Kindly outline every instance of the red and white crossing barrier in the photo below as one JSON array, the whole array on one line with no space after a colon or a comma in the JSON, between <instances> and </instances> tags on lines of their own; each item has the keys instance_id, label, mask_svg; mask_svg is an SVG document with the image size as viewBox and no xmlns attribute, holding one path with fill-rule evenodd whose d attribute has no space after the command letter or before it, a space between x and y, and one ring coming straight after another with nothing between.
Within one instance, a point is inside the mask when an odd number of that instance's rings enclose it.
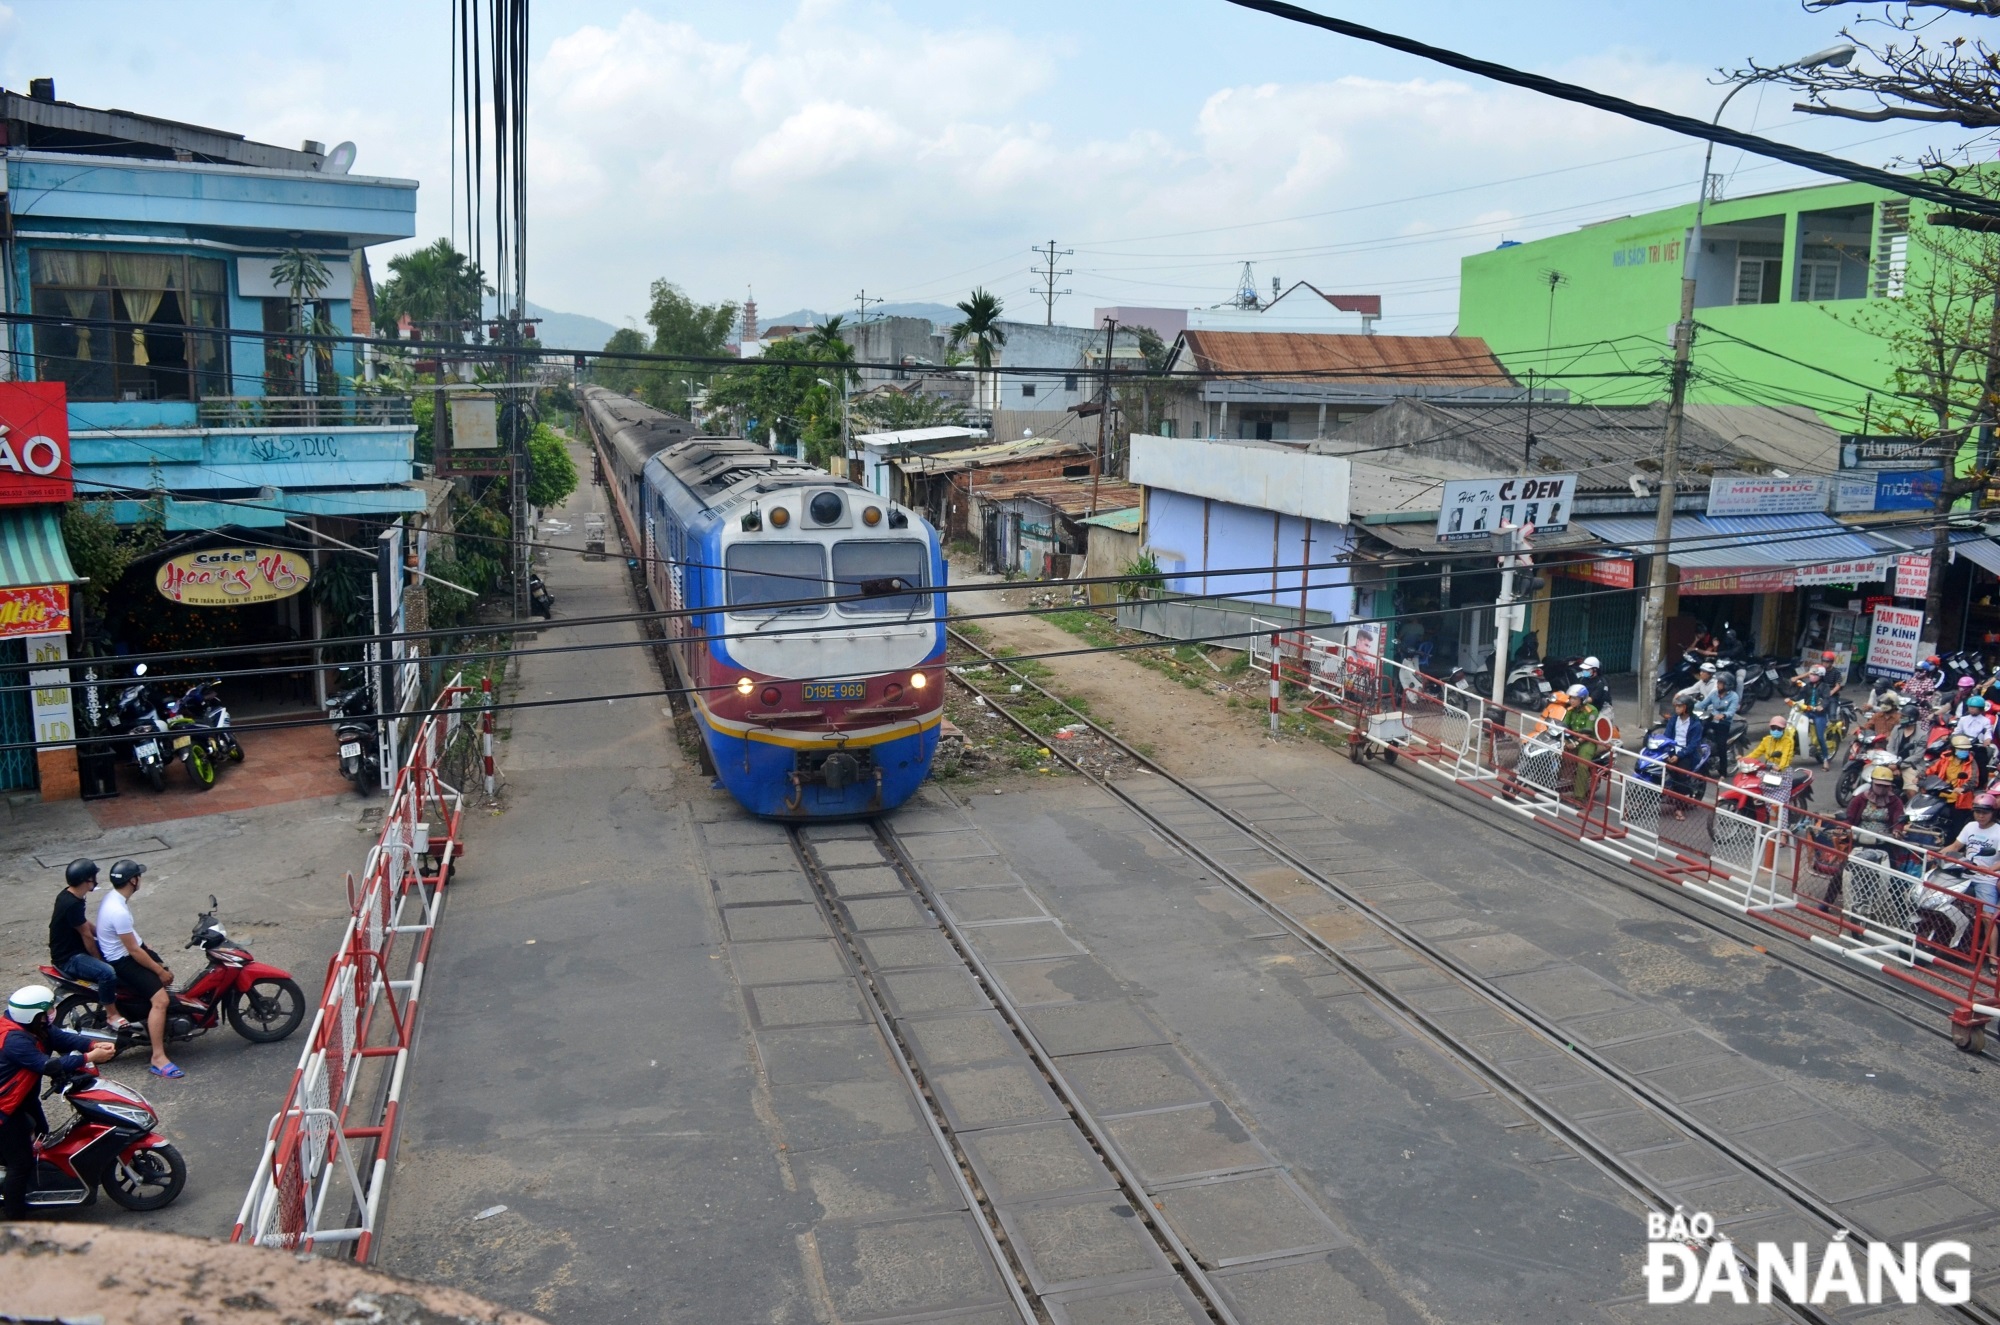
<instances>
[{"instance_id":1,"label":"red and white crossing barrier","mask_svg":"<svg viewBox=\"0 0 2000 1325\"><path fill-rule=\"evenodd\" d=\"M351 1244L355 1261L368 1261L397 1135L399 1107L430 949L459 851L463 794L439 776L444 757L457 731L466 688L455 679L419 726L407 764L398 772L378 843L370 851L360 885L348 874L350 921L328 973L322 999L284 1101L270 1124L261 1156L232 1233L232 1240L308 1252L319 1244Z\"/></svg>"}]
</instances>

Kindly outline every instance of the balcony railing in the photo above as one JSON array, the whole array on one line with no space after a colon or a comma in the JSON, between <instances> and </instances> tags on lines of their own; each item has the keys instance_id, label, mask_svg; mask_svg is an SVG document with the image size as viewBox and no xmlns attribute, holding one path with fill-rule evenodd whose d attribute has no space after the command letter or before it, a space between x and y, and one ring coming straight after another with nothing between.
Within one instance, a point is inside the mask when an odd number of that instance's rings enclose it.
<instances>
[{"instance_id":1,"label":"balcony railing","mask_svg":"<svg viewBox=\"0 0 2000 1325\"><path fill-rule=\"evenodd\" d=\"M399 395L327 396L246 396L205 398L198 403L198 418L201 426L221 428L293 428L365 426L409 426L414 423L411 397Z\"/></svg>"}]
</instances>

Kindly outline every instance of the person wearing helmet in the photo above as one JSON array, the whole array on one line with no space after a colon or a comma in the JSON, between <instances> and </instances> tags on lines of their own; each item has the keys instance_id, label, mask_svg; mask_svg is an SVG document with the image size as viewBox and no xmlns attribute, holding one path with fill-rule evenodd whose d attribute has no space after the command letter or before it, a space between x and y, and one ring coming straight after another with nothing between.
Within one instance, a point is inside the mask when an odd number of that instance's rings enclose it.
<instances>
[{"instance_id":1,"label":"person wearing helmet","mask_svg":"<svg viewBox=\"0 0 2000 1325\"><path fill-rule=\"evenodd\" d=\"M1712 662L1717 658L1720 648L1720 642L1708 626L1704 624L1689 645L1689 650L1705 661Z\"/></svg>"},{"instance_id":2,"label":"person wearing helmet","mask_svg":"<svg viewBox=\"0 0 2000 1325\"><path fill-rule=\"evenodd\" d=\"M1972 820L1963 826L1955 839L1941 854L1960 856L1983 873L1974 876L1968 891L1989 908L2000 906L2000 879L1989 871L2000 870L2000 823L1995 820L2000 811L2000 799L1989 793L1980 793L1972 798Z\"/></svg>"},{"instance_id":3,"label":"person wearing helmet","mask_svg":"<svg viewBox=\"0 0 2000 1325\"><path fill-rule=\"evenodd\" d=\"M49 953L51 964L69 978L95 986L112 1030L120 1029L124 1019L116 1012L115 999L117 979L113 968L99 956L95 928L87 917L86 899L98 884L98 867L94 861L81 858L71 862L65 869L66 886L57 893L49 929Z\"/></svg>"},{"instance_id":4,"label":"person wearing helmet","mask_svg":"<svg viewBox=\"0 0 2000 1325\"><path fill-rule=\"evenodd\" d=\"M1847 822L1855 827L1882 836L1899 837L1905 821L1906 805L1898 792L1896 769L1883 763L1871 766L1865 788L1848 802L1844 816Z\"/></svg>"},{"instance_id":5,"label":"person wearing helmet","mask_svg":"<svg viewBox=\"0 0 2000 1325\"><path fill-rule=\"evenodd\" d=\"M1954 732L1971 736L1976 743L1983 744L1990 743L1994 736L1994 720L1986 700L1975 692L1964 701L1961 714L1954 726Z\"/></svg>"},{"instance_id":6,"label":"person wearing helmet","mask_svg":"<svg viewBox=\"0 0 2000 1325\"><path fill-rule=\"evenodd\" d=\"M1695 795L1695 786L1690 775L1700 769L1700 747L1705 734L1703 723L1695 715L1693 698L1685 692L1674 697L1672 711L1663 729L1671 747L1667 762L1671 771L1667 779L1668 789L1681 796Z\"/></svg>"},{"instance_id":7,"label":"person wearing helmet","mask_svg":"<svg viewBox=\"0 0 2000 1325\"><path fill-rule=\"evenodd\" d=\"M1732 725L1738 713L1741 697L1737 689L1734 676L1726 671L1718 675L1714 694L1694 705L1694 715L1704 723L1712 749L1721 754L1727 750Z\"/></svg>"},{"instance_id":8,"label":"person wearing helmet","mask_svg":"<svg viewBox=\"0 0 2000 1325\"><path fill-rule=\"evenodd\" d=\"M1597 706L1601 712L1608 712L1612 702L1610 692L1603 675L1602 662L1595 656L1586 656L1578 665L1574 679L1588 688L1590 701Z\"/></svg>"},{"instance_id":9,"label":"person wearing helmet","mask_svg":"<svg viewBox=\"0 0 2000 1325\"><path fill-rule=\"evenodd\" d=\"M101 956L110 963L124 987L149 1003L146 1021L153 1058L149 1071L159 1077L178 1078L186 1075L167 1055L166 1017L172 973L136 932L130 905L139 888L145 865L123 858L108 873L113 890L100 905L97 923L97 938Z\"/></svg>"},{"instance_id":10,"label":"person wearing helmet","mask_svg":"<svg viewBox=\"0 0 2000 1325\"><path fill-rule=\"evenodd\" d=\"M113 1045L49 1025L55 995L47 986L29 985L12 993L0 1018L0 1163L6 1170L4 1188L0 1188L0 1214L12 1222L28 1218L27 1198L35 1171L34 1141L49 1129L39 1101L38 1085L42 1076L74 1071L86 1064L108 1061L115 1052Z\"/></svg>"},{"instance_id":11,"label":"person wearing helmet","mask_svg":"<svg viewBox=\"0 0 2000 1325\"><path fill-rule=\"evenodd\" d=\"M1832 694L1825 667L1816 665L1794 680L1799 692L1792 702L1807 715L1811 725L1813 751L1823 769L1830 764L1831 754L1827 747L1826 734Z\"/></svg>"},{"instance_id":12,"label":"person wearing helmet","mask_svg":"<svg viewBox=\"0 0 2000 1325\"><path fill-rule=\"evenodd\" d=\"M1781 713L1770 718L1766 735L1757 742L1743 758L1766 764L1776 770L1784 770L1789 767L1796 753L1796 744L1787 727L1787 720Z\"/></svg>"},{"instance_id":13,"label":"person wearing helmet","mask_svg":"<svg viewBox=\"0 0 2000 1325\"><path fill-rule=\"evenodd\" d=\"M1925 710L1936 695L1941 681L1940 662L1935 656L1920 661L1915 672L1901 683L1903 693L1907 700L1919 706L1920 711Z\"/></svg>"},{"instance_id":14,"label":"person wearing helmet","mask_svg":"<svg viewBox=\"0 0 2000 1325\"><path fill-rule=\"evenodd\" d=\"M1569 687L1570 704L1563 723L1570 733L1571 753L1576 759L1576 771L1572 786L1573 797L1580 802L1588 798L1592 777L1592 764L1604 750L1595 733L1600 712L1593 700L1588 686L1578 683Z\"/></svg>"},{"instance_id":15,"label":"person wearing helmet","mask_svg":"<svg viewBox=\"0 0 2000 1325\"><path fill-rule=\"evenodd\" d=\"M1973 800L1987 780L1984 767L1973 739L1961 732L1951 736L1947 747L1926 770L1927 775L1942 779L1946 785L1938 792L1939 798L1954 808L1945 823L1945 837L1955 838L1961 827L1970 820Z\"/></svg>"}]
</instances>

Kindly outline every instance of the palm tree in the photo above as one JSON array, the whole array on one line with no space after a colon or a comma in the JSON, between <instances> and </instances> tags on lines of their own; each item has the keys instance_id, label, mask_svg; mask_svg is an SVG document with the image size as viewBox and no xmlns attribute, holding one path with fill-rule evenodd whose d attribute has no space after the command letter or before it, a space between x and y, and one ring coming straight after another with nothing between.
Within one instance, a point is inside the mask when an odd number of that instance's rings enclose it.
<instances>
[{"instance_id":1,"label":"palm tree","mask_svg":"<svg viewBox=\"0 0 2000 1325\"><path fill-rule=\"evenodd\" d=\"M389 323L406 314L413 323L456 326L467 321L476 321L482 313L482 295L492 291L483 281L483 273L444 237L425 247L389 260L391 276L378 293L381 320Z\"/></svg>"},{"instance_id":2,"label":"palm tree","mask_svg":"<svg viewBox=\"0 0 2000 1325\"><path fill-rule=\"evenodd\" d=\"M995 348L1006 345L1007 335L998 323L1004 305L998 297L982 288L974 288L968 299L956 305L963 319L949 328L948 348L955 351L970 341L975 365L982 370L990 370L993 365ZM981 397L988 394L982 381Z\"/></svg>"}]
</instances>

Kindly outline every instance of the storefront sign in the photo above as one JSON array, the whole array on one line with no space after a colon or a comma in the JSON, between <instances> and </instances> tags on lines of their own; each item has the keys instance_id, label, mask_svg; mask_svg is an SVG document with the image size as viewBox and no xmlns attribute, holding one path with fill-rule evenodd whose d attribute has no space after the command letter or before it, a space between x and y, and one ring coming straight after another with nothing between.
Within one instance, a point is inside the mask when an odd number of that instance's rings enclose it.
<instances>
[{"instance_id":1,"label":"storefront sign","mask_svg":"<svg viewBox=\"0 0 2000 1325\"><path fill-rule=\"evenodd\" d=\"M1869 435L1842 435L1840 449L1840 464L1843 469L1869 469L1908 470L1938 456L1935 443L1903 436Z\"/></svg>"},{"instance_id":2,"label":"storefront sign","mask_svg":"<svg viewBox=\"0 0 2000 1325\"><path fill-rule=\"evenodd\" d=\"M1833 584L1861 584L1882 581L1890 572L1890 560L1886 558L1868 558L1853 561L1837 562L1802 568L1795 572L1795 584L1799 587Z\"/></svg>"},{"instance_id":3,"label":"storefront sign","mask_svg":"<svg viewBox=\"0 0 2000 1325\"><path fill-rule=\"evenodd\" d=\"M73 489L65 384L49 382L0 382L0 505L46 504L70 501Z\"/></svg>"},{"instance_id":4,"label":"storefront sign","mask_svg":"<svg viewBox=\"0 0 2000 1325\"><path fill-rule=\"evenodd\" d=\"M1717 477L1710 480L1706 514L1713 516L1759 515L1823 512L1828 502L1829 488L1826 480L1817 478Z\"/></svg>"},{"instance_id":5,"label":"storefront sign","mask_svg":"<svg viewBox=\"0 0 2000 1325\"><path fill-rule=\"evenodd\" d=\"M1680 571L1679 592L1682 596L1755 594L1789 592L1796 586L1796 572L1786 567L1747 567Z\"/></svg>"},{"instance_id":6,"label":"storefront sign","mask_svg":"<svg viewBox=\"0 0 2000 1325\"><path fill-rule=\"evenodd\" d=\"M29 641L26 645L30 684L35 688L31 693L33 718L37 742L45 745L69 743L75 736L71 692L68 687L69 673L62 665L67 659L67 634L51 634Z\"/></svg>"},{"instance_id":7,"label":"storefront sign","mask_svg":"<svg viewBox=\"0 0 2000 1325\"><path fill-rule=\"evenodd\" d=\"M0 639L43 634L67 633L71 627L69 597L71 588L67 584L8 588L0 588Z\"/></svg>"},{"instance_id":8,"label":"storefront sign","mask_svg":"<svg viewBox=\"0 0 2000 1325\"><path fill-rule=\"evenodd\" d=\"M1943 477L1942 469L1882 471L1875 474L1875 496L1873 509L1877 511L1933 510Z\"/></svg>"},{"instance_id":9,"label":"storefront sign","mask_svg":"<svg viewBox=\"0 0 2000 1325\"><path fill-rule=\"evenodd\" d=\"M1471 480L1445 481L1437 530L1438 541L1447 542L1486 538L1506 527L1534 526L1538 531L1552 533L1567 529L1574 503L1576 476L1539 474Z\"/></svg>"},{"instance_id":10,"label":"storefront sign","mask_svg":"<svg viewBox=\"0 0 2000 1325\"><path fill-rule=\"evenodd\" d=\"M1868 670L1871 674L1901 677L1911 676L1916 669L1924 620L1923 611L1881 605L1874 610L1868 656Z\"/></svg>"},{"instance_id":11,"label":"storefront sign","mask_svg":"<svg viewBox=\"0 0 2000 1325\"><path fill-rule=\"evenodd\" d=\"M1579 560L1554 564L1554 569L1567 576L1611 587L1629 589L1635 587L1635 562L1628 557L1598 556Z\"/></svg>"},{"instance_id":12,"label":"storefront sign","mask_svg":"<svg viewBox=\"0 0 2000 1325\"><path fill-rule=\"evenodd\" d=\"M1926 598L1929 590L1930 566L1930 553L1903 555L1896 560L1894 596L1900 598Z\"/></svg>"},{"instance_id":13,"label":"storefront sign","mask_svg":"<svg viewBox=\"0 0 2000 1325\"><path fill-rule=\"evenodd\" d=\"M497 450L499 446L497 427L497 403L495 397L488 395L462 395L453 397L449 403L450 446L454 451L473 450Z\"/></svg>"},{"instance_id":14,"label":"storefront sign","mask_svg":"<svg viewBox=\"0 0 2000 1325\"><path fill-rule=\"evenodd\" d=\"M295 550L246 547L224 547L183 554L163 562L156 575L157 592L169 600L195 606L231 606L272 602L297 594L309 584L312 569L304 554Z\"/></svg>"}]
</instances>

